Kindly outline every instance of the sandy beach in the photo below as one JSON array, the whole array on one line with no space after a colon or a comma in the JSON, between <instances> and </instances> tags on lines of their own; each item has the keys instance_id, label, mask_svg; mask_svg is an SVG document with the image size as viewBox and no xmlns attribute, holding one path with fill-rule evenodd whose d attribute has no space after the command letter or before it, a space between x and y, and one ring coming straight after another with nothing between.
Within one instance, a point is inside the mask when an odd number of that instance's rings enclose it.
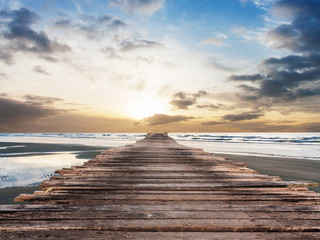
<instances>
[{"instance_id":1,"label":"sandy beach","mask_svg":"<svg viewBox=\"0 0 320 240\"><path fill-rule=\"evenodd\" d=\"M310 181L320 183L320 162L315 160L311 160L291 158L271 157L266 157L241 155L221 154L216 154L218 155L233 160L244 162L248 164L249 168L256 170L262 174L266 174L272 176L280 176L283 180L306 181ZM320 193L320 187L309 188L309 189Z\"/></svg>"}]
</instances>

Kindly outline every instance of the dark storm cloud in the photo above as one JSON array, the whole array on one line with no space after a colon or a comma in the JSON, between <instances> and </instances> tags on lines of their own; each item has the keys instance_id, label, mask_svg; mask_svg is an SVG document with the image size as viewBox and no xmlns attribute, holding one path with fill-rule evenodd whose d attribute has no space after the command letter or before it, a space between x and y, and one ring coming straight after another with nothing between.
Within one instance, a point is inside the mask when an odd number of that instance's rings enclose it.
<instances>
[{"instance_id":1,"label":"dark storm cloud","mask_svg":"<svg viewBox=\"0 0 320 240\"><path fill-rule=\"evenodd\" d=\"M296 51L320 51L320 10L320 2L317 0L310 0L306 1L302 0L284 0L276 2L273 7L273 11L281 15L289 15L288 17L292 19L292 22L289 24L283 24L271 30L268 34L271 39L275 40L276 48L285 48Z\"/></svg>"},{"instance_id":2,"label":"dark storm cloud","mask_svg":"<svg viewBox=\"0 0 320 240\"><path fill-rule=\"evenodd\" d=\"M265 77L261 74L253 74L251 75L232 75L228 78L231 80L236 81L251 81L253 82L259 80L261 80Z\"/></svg>"},{"instance_id":3,"label":"dark storm cloud","mask_svg":"<svg viewBox=\"0 0 320 240\"><path fill-rule=\"evenodd\" d=\"M23 122L21 123L31 122L35 122L45 117L56 115L62 112L62 110L51 108L45 107L41 105L36 105L25 102L15 100L7 98L0 97L0 123L5 125L17 122Z\"/></svg>"},{"instance_id":4,"label":"dark storm cloud","mask_svg":"<svg viewBox=\"0 0 320 240\"><path fill-rule=\"evenodd\" d=\"M14 25L27 26L32 24L38 21L39 20L39 16L35 13L25 8L21 8L20 10L8 11L0 11L0 17L5 19L7 18L11 19L10 25Z\"/></svg>"},{"instance_id":5,"label":"dark storm cloud","mask_svg":"<svg viewBox=\"0 0 320 240\"><path fill-rule=\"evenodd\" d=\"M270 58L263 61L262 60L262 65L268 69L280 68L280 67L288 71L299 70L297 69L302 70L316 66L320 66L320 54L318 53L311 53L303 56L295 55L289 55L285 57L279 58Z\"/></svg>"},{"instance_id":6,"label":"dark storm cloud","mask_svg":"<svg viewBox=\"0 0 320 240\"><path fill-rule=\"evenodd\" d=\"M6 54L0 53L0 57L4 62L9 63L12 61L12 56L18 51L22 51L34 53L38 54L42 53L65 52L71 50L69 46L50 39L45 32L41 31L36 31L32 29L31 25L38 22L40 18L37 14L25 8L22 8L18 10L8 11L0 11L0 18L4 23L3 28L1 32L2 37L8 41Z\"/></svg>"},{"instance_id":7,"label":"dark storm cloud","mask_svg":"<svg viewBox=\"0 0 320 240\"><path fill-rule=\"evenodd\" d=\"M254 86L243 84L239 86L244 92L238 95L244 100L255 100L265 98L273 98L275 102L282 101L289 101L309 97L320 96L320 24L320 1L310 0L311 1L293 0L280 0L273 7L273 11L280 16L284 16L291 20L290 24L283 24L269 31L268 38L272 40L276 48L285 48L297 53L279 58L270 58L266 59L259 64L260 72L254 74L240 75L231 75L228 80L237 81L248 81L252 82Z\"/></svg>"},{"instance_id":8,"label":"dark storm cloud","mask_svg":"<svg viewBox=\"0 0 320 240\"><path fill-rule=\"evenodd\" d=\"M236 121L251 120L260 118L264 114L253 112L246 112L248 113L232 114L228 114L224 116L223 115L223 120L231 121L232 122Z\"/></svg>"},{"instance_id":9,"label":"dark storm cloud","mask_svg":"<svg viewBox=\"0 0 320 240\"><path fill-rule=\"evenodd\" d=\"M192 94L184 92L178 92L173 95L173 99L170 103L175 107L178 109L182 109L186 110L190 108L189 107L194 105L200 97L208 95L209 94L205 91L201 90L196 93Z\"/></svg>"},{"instance_id":10,"label":"dark storm cloud","mask_svg":"<svg viewBox=\"0 0 320 240\"><path fill-rule=\"evenodd\" d=\"M172 116L164 114L155 114L154 116L146 118L145 120L148 124L149 126L153 126L157 125L174 123L177 122L186 121L192 119L194 119L194 117L190 117L179 115L174 115Z\"/></svg>"},{"instance_id":11,"label":"dark storm cloud","mask_svg":"<svg viewBox=\"0 0 320 240\"><path fill-rule=\"evenodd\" d=\"M319 54L308 54L303 56L292 55L281 58L270 58L261 62L260 67L264 73L262 74L244 75L232 76L228 79L235 81L249 81L257 83L259 87L254 87L243 84L239 86L239 87L248 94L243 96L249 96L257 98L269 97L276 98L280 98L283 100L292 100L303 97L316 96L318 92L315 88L320 79L320 59Z\"/></svg>"}]
</instances>

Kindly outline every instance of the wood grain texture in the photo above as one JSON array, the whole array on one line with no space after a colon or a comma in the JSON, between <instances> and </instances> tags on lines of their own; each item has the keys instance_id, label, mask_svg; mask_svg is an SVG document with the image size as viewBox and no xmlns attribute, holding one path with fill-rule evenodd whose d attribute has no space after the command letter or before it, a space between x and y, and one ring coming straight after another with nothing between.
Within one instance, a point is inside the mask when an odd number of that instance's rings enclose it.
<instances>
[{"instance_id":1,"label":"wood grain texture","mask_svg":"<svg viewBox=\"0 0 320 240\"><path fill-rule=\"evenodd\" d=\"M76 166L55 171L59 174L41 183L42 191L37 191L33 194L20 194L15 200L19 202L28 201L27 205L0 205L0 238L9 239L119 239L320 239L320 195L307 189L315 183L305 182L282 181L280 177L262 175L251 169L241 162L231 161L197 149L182 146L163 133L153 133L134 144L110 149L103 152L81 166Z\"/></svg>"}]
</instances>

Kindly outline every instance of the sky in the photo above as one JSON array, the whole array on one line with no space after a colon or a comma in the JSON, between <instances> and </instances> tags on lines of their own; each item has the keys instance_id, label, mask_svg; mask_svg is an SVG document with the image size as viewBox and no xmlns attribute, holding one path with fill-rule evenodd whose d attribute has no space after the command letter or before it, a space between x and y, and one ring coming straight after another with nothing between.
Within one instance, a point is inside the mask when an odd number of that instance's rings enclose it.
<instances>
[{"instance_id":1,"label":"sky","mask_svg":"<svg viewBox=\"0 0 320 240\"><path fill-rule=\"evenodd\" d=\"M0 132L144 132L157 131L180 132L319 132L320 126L320 0L113 0L0 0Z\"/></svg>"}]
</instances>

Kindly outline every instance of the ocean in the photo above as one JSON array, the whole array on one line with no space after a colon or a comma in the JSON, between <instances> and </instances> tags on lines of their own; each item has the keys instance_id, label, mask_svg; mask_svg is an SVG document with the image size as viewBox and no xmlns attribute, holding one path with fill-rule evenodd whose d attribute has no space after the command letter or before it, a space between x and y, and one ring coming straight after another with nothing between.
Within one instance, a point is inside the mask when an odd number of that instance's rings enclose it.
<instances>
[{"instance_id":1,"label":"ocean","mask_svg":"<svg viewBox=\"0 0 320 240\"><path fill-rule=\"evenodd\" d=\"M39 184L42 180L47 179L54 175L55 170L76 165L81 165L86 161L94 157L97 153L109 148L134 143L138 140L144 138L147 134L137 133L0 133L0 188L20 186L34 186ZM281 158L304 159L310 161L320 161L320 133L311 133L306 133L169 133L170 136L180 143L187 146L203 149L208 152L219 154L245 155L265 157L277 157L281 162Z\"/></svg>"}]
</instances>

